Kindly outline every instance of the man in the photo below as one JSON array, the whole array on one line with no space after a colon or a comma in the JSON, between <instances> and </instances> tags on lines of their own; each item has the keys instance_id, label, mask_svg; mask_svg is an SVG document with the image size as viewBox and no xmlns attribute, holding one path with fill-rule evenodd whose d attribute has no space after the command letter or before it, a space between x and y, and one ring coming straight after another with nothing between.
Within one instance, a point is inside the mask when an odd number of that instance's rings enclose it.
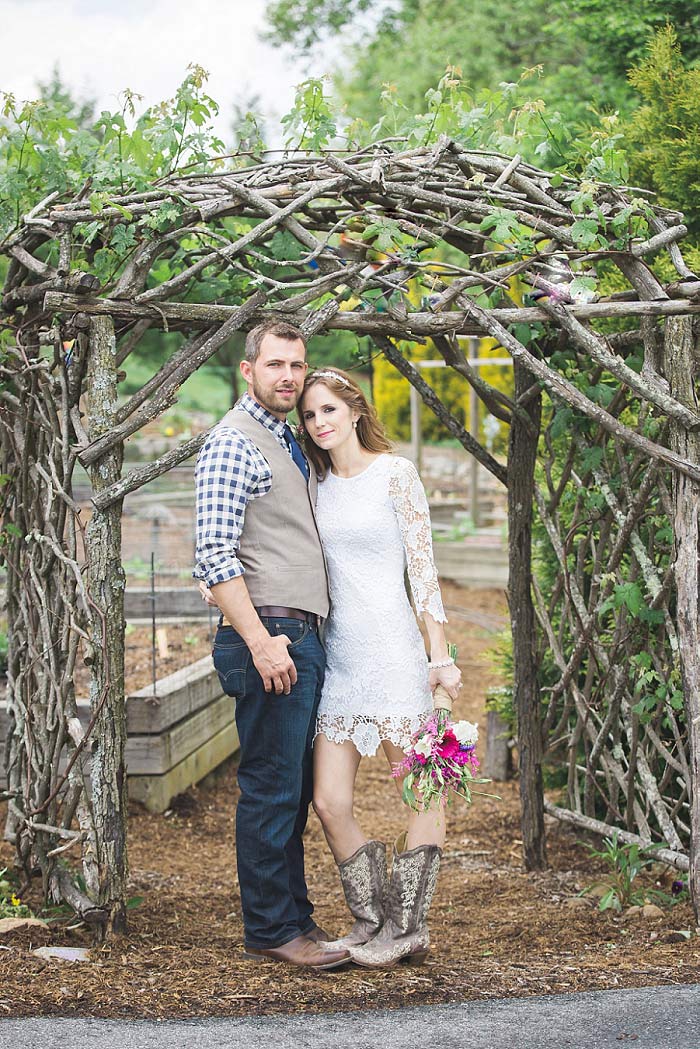
<instances>
[{"instance_id":1,"label":"man","mask_svg":"<svg viewBox=\"0 0 700 1049\"><path fill-rule=\"evenodd\" d=\"M303 836L312 794L312 744L326 661L318 636L318 622L328 614L328 591L324 560L313 511L316 481L285 419L301 395L306 369L304 338L296 328L282 323L263 323L248 333L241 371L249 390L209 435L199 455L195 473L197 496L197 577L203 592L207 586L222 615L214 646L214 662L225 692L236 697L236 722L240 739L239 798L237 810L237 861L245 934L246 957L265 958L324 970L345 963L348 951L328 951L317 942L327 938L313 921L304 874Z\"/></svg>"}]
</instances>

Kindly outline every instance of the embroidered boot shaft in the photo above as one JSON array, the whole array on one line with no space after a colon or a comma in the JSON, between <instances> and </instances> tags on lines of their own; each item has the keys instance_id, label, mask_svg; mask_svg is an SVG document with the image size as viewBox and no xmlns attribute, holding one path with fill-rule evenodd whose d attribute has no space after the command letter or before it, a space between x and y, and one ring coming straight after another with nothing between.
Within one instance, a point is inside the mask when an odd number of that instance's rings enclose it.
<instances>
[{"instance_id":1,"label":"embroidered boot shaft","mask_svg":"<svg viewBox=\"0 0 700 1049\"><path fill-rule=\"evenodd\" d=\"M349 933L340 939L322 944L324 948L335 950L366 943L378 932L383 924L388 887L386 845L382 842L373 840L367 842L352 855L338 865L341 882L348 907L355 921Z\"/></svg>"},{"instance_id":2,"label":"embroidered boot shaft","mask_svg":"<svg viewBox=\"0 0 700 1049\"><path fill-rule=\"evenodd\" d=\"M418 964L422 963L427 955L430 943L429 934L426 922L428 912L435 890L442 851L437 845L423 845L406 852L398 852L395 846L393 867L389 887L385 921L379 933L363 946L350 946L351 959L361 966L373 968L391 968L404 958Z\"/></svg>"}]
</instances>

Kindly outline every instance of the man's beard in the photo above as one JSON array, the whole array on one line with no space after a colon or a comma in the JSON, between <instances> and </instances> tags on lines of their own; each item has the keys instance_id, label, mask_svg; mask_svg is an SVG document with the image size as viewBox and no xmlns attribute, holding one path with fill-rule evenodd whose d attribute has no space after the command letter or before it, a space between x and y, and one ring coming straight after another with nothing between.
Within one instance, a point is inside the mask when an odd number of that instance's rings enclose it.
<instances>
[{"instance_id":1,"label":"man's beard","mask_svg":"<svg viewBox=\"0 0 700 1049\"><path fill-rule=\"evenodd\" d=\"M293 410L296 406L300 396L301 391L295 389L293 399L282 398L277 392L274 387L261 387L253 377L252 387L254 397L261 406L271 412L286 413Z\"/></svg>"}]
</instances>

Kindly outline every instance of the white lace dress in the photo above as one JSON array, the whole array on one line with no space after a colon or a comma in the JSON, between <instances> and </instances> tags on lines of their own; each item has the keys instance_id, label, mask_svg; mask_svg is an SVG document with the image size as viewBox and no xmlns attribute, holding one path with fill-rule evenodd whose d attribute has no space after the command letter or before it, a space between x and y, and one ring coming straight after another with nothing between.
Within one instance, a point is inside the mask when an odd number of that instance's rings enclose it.
<instances>
[{"instance_id":1,"label":"white lace dress","mask_svg":"<svg viewBox=\"0 0 700 1049\"><path fill-rule=\"evenodd\" d=\"M331 609L324 637L327 655L327 666L316 731L334 742L352 741L361 755L374 754L384 738L404 748L432 708L425 648L405 587L403 571L407 570L417 614L428 611L436 621L446 621L434 563L428 503L418 474L411 461L388 453L378 456L362 473L350 478L338 478L331 473L319 484L316 515L328 567Z\"/></svg>"}]
</instances>

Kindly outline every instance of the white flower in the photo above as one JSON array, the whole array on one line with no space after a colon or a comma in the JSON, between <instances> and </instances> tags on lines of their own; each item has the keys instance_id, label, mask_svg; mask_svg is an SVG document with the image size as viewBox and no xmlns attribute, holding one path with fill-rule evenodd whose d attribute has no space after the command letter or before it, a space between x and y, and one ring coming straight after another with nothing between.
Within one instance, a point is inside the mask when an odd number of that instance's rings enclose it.
<instances>
[{"instance_id":1,"label":"white flower","mask_svg":"<svg viewBox=\"0 0 700 1049\"><path fill-rule=\"evenodd\" d=\"M474 745L478 739L478 725L475 723L471 723L465 720L461 720L453 725L453 729L455 737L461 745Z\"/></svg>"},{"instance_id":2,"label":"white flower","mask_svg":"<svg viewBox=\"0 0 700 1049\"><path fill-rule=\"evenodd\" d=\"M415 753L420 755L427 759L431 756L433 740L430 736L424 736L414 745L413 749Z\"/></svg>"}]
</instances>

